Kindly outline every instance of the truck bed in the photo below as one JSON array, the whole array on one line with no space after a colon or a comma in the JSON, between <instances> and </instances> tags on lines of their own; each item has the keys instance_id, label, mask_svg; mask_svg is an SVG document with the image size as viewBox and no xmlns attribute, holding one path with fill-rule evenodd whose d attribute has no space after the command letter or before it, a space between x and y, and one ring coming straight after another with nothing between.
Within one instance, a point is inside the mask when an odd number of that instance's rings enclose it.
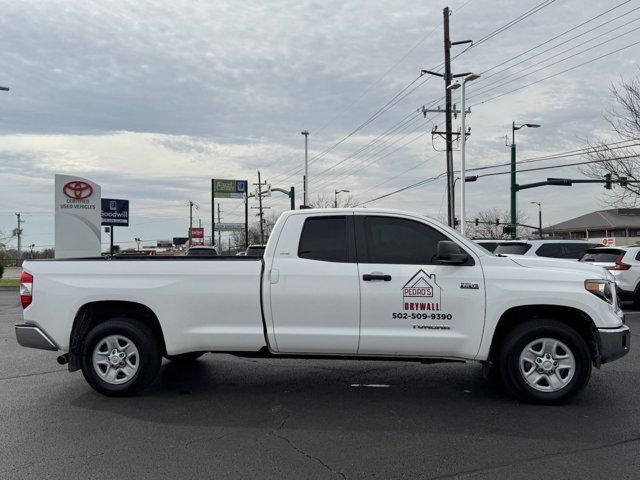
<instances>
[{"instance_id":1,"label":"truck bed","mask_svg":"<svg viewBox=\"0 0 640 480\"><path fill-rule=\"evenodd\" d=\"M23 269L33 275L33 304L24 312L26 321L32 320L40 325L64 352L69 348L69 333L80 308L89 303L99 308L106 302L132 302L148 307L157 318L165 335L167 353L173 355L196 350L258 351L265 343L260 294L263 263L261 257L142 257L114 257L25 261Z\"/></svg>"}]
</instances>

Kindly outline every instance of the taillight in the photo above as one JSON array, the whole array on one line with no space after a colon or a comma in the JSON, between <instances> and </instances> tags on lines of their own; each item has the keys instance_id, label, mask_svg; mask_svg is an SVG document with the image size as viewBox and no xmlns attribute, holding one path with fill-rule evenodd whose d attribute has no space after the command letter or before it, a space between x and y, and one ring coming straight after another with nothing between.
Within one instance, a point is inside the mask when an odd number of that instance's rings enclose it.
<instances>
[{"instance_id":1,"label":"taillight","mask_svg":"<svg viewBox=\"0 0 640 480\"><path fill-rule=\"evenodd\" d=\"M622 262L622 258L624 257L624 253L623 252L615 261L615 265L606 267L606 269L619 271L620 270L626 270L630 269L631 265Z\"/></svg>"},{"instance_id":2,"label":"taillight","mask_svg":"<svg viewBox=\"0 0 640 480\"><path fill-rule=\"evenodd\" d=\"M21 275L20 286L20 297L21 303L23 308L27 308L32 302L33 286L33 276L28 273L23 271Z\"/></svg>"}]
</instances>

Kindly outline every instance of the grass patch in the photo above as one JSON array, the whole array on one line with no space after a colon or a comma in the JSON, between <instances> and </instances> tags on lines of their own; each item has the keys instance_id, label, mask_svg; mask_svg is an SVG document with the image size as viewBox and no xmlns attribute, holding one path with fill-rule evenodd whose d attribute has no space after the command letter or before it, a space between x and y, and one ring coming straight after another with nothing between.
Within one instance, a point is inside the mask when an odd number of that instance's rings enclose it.
<instances>
[{"instance_id":1,"label":"grass patch","mask_svg":"<svg viewBox=\"0 0 640 480\"><path fill-rule=\"evenodd\" d=\"M18 279L0 279L0 287L3 286L13 286L18 287L20 283L20 280Z\"/></svg>"}]
</instances>

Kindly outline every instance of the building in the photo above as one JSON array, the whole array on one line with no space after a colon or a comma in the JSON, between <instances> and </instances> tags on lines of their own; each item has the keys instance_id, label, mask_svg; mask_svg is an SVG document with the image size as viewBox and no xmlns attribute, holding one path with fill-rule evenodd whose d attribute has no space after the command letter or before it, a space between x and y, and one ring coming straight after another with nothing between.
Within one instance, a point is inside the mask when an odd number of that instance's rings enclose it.
<instances>
[{"instance_id":1,"label":"building","mask_svg":"<svg viewBox=\"0 0 640 480\"><path fill-rule=\"evenodd\" d=\"M640 244L640 208L617 208L612 209L596 211L544 228L542 232L552 238L575 239L584 239L595 240L608 245L616 245L620 246Z\"/></svg>"}]
</instances>

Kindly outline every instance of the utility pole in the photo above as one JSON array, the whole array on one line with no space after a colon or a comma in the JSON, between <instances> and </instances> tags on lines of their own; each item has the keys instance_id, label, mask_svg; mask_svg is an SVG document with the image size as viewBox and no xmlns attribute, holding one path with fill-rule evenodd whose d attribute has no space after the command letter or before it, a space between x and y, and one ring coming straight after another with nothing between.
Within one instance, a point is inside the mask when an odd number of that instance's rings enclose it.
<instances>
[{"instance_id":1,"label":"utility pole","mask_svg":"<svg viewBox=\"0 0 640 480\"><path fill-rule=\"evenodd\" d=\"M304 164L303 199L303 203L306 207L308 204L308 196L309 198L308 189L308 138L309 132L305 130L300 133L305 137L305 159Z\"/></svg>"},{"instance_id":2,"label":"utility pole","mask_svg":"<svg viewBox=\"0 0 640 480\"><path fill-rule=\"evenodd\" d=\"M21 249L22 232L21 225L23 223L21 220L21 213L14 213L17 217L17 229L16 231L17 235L17 239L18 261L18 266L22 265L21 264L21 256L22 258Z\"/></svg>"},{"instance_id":3,"label":"utility pole","mask_svg":"<svg viewBox=\"0 0 640 480\"><path fill-rule=\"evenodd\" d=\"M447 199L448 197L448 224L451 228L455 228L455 205L453 165L453 146L452 115L455 113L452 104L452 98L450 85L453 78L457 77L468 76L470 72L454 75L451 72L451 63L450 50L451 46L469 43L474 43L470 40L451 42L449 24L450 11L447 6L443 10L444 50L444 73L439 73L426 70L422 70L421 75L426 73L442 77L445 81L445 110L429 110L425 108L422 109L424 116L428 112L432 112L445 113L445 132L432 131L432 134L444 134L446 145ZM455 135L461 135L458 131Z\"/></svg>"},{"instance_id":4,"label":"utility pole","mask_svg":"<svg viewBox=\"0 0 640 480\"><path fill-rule=\"evenodd\" d=\"M542 230L542 217L541 202L532 201L531 204L534 204L538 206L539 213L538 218L539 216L539 227L538 227L540 239L544 238L543 237Z\"/></svg>"},{"instance_id":5,"label":"utility pole","mask_svg":"<svg viewBox=\"0 0 640 480\"><path fill-rule=\"evenodd\" d=\"M261 187L262 187L260 170L258 172L258 185L257 183L258 189L259 211L260 230L260 234L261 244L264 244L264 232L263 215L262 198L262 194Z\"/></svg>"},{"instance_id":6,"label":"utility pole","mask_svg":"<svg viewBox=\"0 0 640 480\"><path fill-rule=\"evenodd\" d=\"M221 223L220 207L220 203L218 203L217 206L217 215L218 225L222 224ZM222 249L221 238L221 231L219 228L218 233L218 245L220 249Z\"/></svg>"},{"instance_id":7,"label":"utility pole","mask_svg":"<svg viewBox=\"0 0 640 480\"><path fill-rule=\"evenodd\" d=\"M451 90L449 87L451 83L451 69L450 50L451 44L450 40L449 21L450 12L448 7L443 8L444 44L444 63L445 70L444 74L445 86L445 117L446 161L447 183L448 211L448 224L453 229L455 222L455 207L454 203L455 199L454 195L453 176L453 146L452 123L452 107Z\"/></svg>"},{"instance_id":8,"label":"utility pole","mask_svg":"<svg viewBox=\"0 0 640 480\"><path fill-rule=\"evenodd\" d=\"M195 203L189 200L189 226L188 239L189 247L193 246L192 245L192 229L193 217L192 213L194 204Z\"/></svg>"}]
</instances>

